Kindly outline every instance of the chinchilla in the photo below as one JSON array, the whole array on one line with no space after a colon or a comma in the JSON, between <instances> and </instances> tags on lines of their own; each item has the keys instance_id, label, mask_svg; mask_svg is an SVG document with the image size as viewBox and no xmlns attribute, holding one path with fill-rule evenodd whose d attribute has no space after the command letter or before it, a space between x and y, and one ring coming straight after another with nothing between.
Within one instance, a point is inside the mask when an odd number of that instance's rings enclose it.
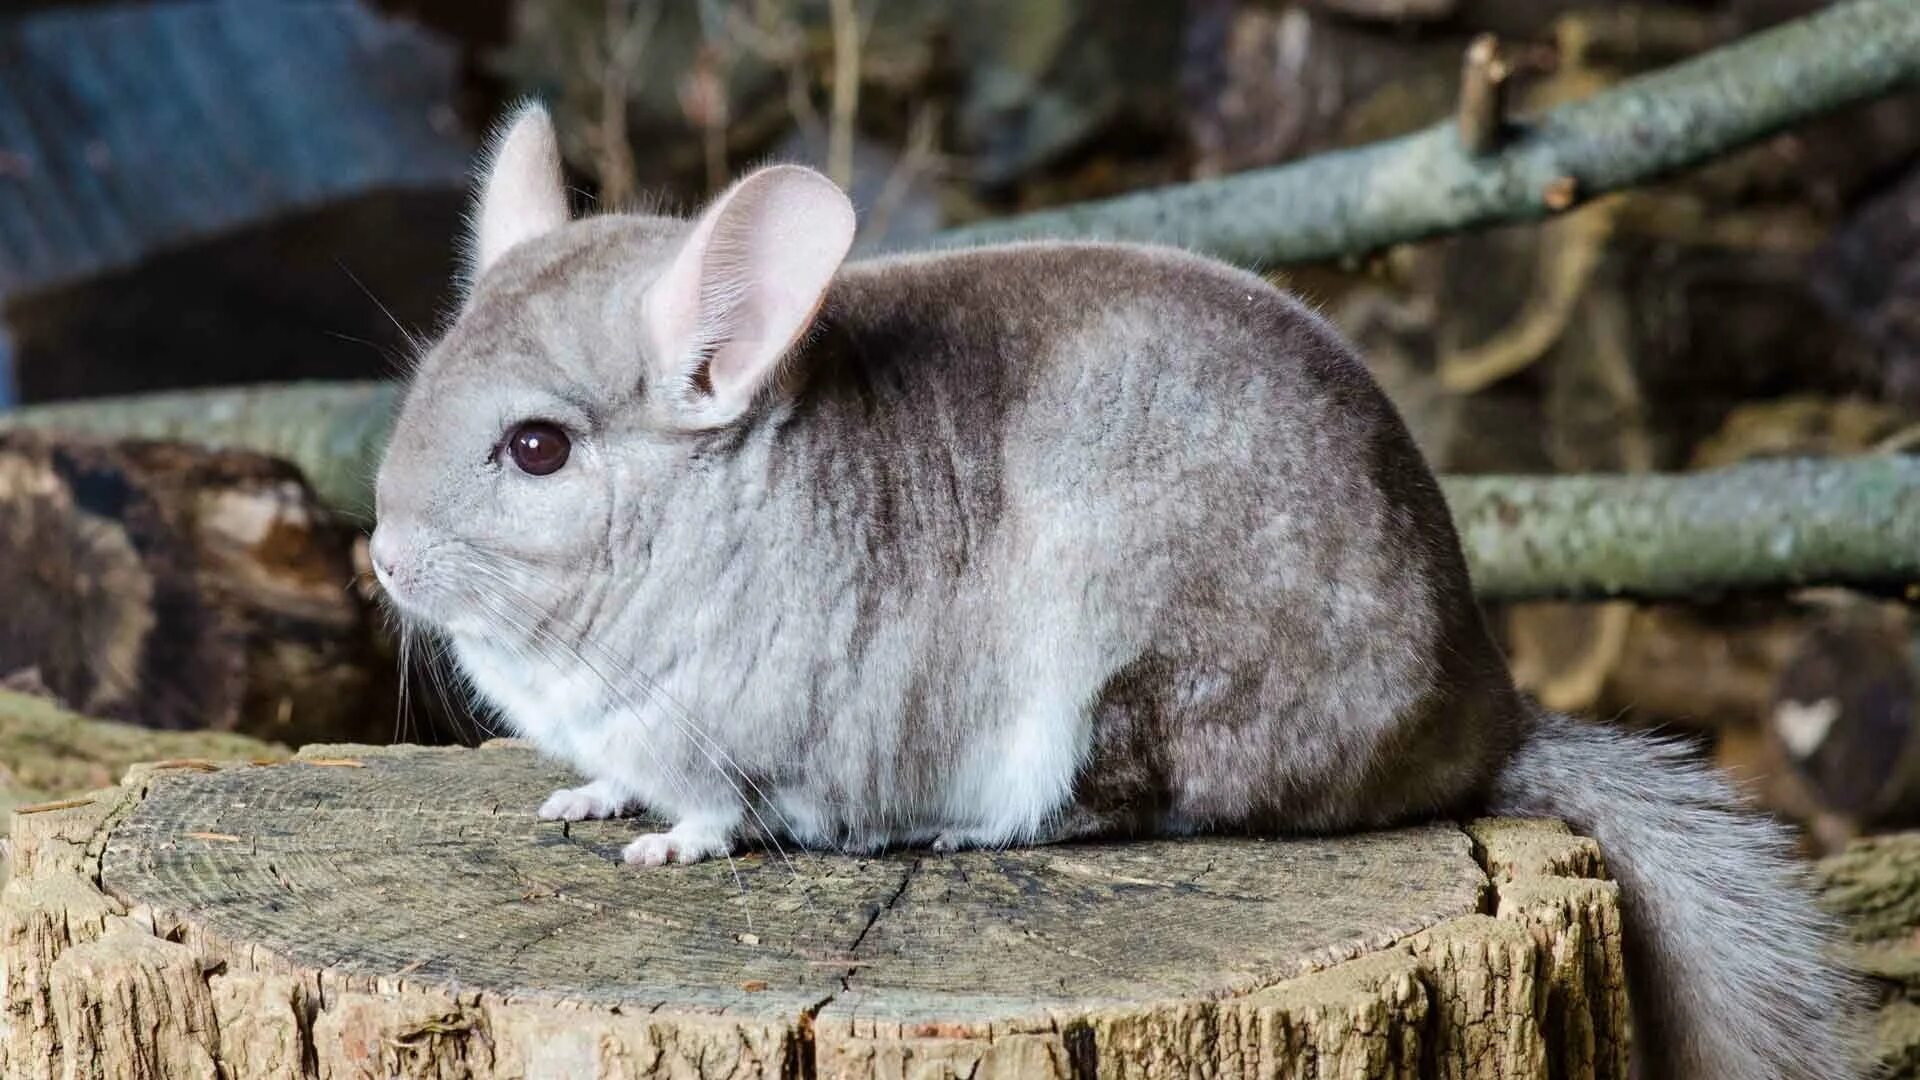
<instances>
[{"instance_id":1,"label":"chinchilla","mask_svg":"<svg viewBox=\"0 0 1920 1080\"><path fill-rule=\"evenodd\" d=\"M1597 838L1623 893L1638 1037L1653 1072L1685 1078L1831 1077L1852 1072L1847 983L1825 954L1832 936L1795 869L1785 837L1675 744L1535 711L1519 696L1475 606L1460 545L1433 474L1363 365L1328 323L1256 276L1179 250L1092 243L1034 243L846 262L856 217L845 195L815 171L779 165L748 174L692 220L622 213L571 220L550 119L529 106L494 139L476 204L465 309L419 364L378 479L377 575L405 617L444 635L470 684L514 731L589 778L541 806L543 818L601 817L644 806L674 823L627 846L627 861L650 866L714 858L755 837L845 851L1021 845L1099 835L1340 831L1479 812L1560 817Z\"/></svg>"}]
</instances>

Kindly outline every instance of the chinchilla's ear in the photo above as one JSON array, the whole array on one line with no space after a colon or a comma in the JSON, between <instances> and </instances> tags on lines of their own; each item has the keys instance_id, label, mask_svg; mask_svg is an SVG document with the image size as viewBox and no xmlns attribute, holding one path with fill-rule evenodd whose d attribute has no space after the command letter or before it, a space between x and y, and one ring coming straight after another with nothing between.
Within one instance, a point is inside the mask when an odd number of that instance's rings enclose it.
<instances>
[{"instance_id":1,"label":"chinchilla's ear","mask_svg":"<svg viewBox=\"0 0 1920 1080\"><path fill-rule=\"evenodd\" d=\"M477 194L471 218L467 272L469 288L511 248L561 227L570 217L558 143L552 122L543 105L530 101L496 129L483 158Z\"/></svg>"},{"instance_id":2,"label":"chinchilla's ear","mask_svg":"<svg viewBox=\"0 0 1920 1080\"><path fill-rule=\"evenodd\" d=\"M855 213L845 194L824 175L801 166L781 165L760 169L736 183L703 213L667 269L649 289L642 303L643 330L653 367L653 384L666 390L666 407L674 423L693 429L721 426L739 417L768 382L780 362L813 321L831 279L848 252L855 232Z\"/></svg>"}]
</instances>

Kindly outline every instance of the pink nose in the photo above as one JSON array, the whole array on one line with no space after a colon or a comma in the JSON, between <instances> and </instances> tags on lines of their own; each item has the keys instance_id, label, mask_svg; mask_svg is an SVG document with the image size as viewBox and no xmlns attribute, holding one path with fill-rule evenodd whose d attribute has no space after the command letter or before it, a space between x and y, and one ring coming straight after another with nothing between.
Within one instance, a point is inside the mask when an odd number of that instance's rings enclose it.
<instances>
[{"instance_id":1,"label":"pink nose","mask_svg":"<svg viewBox=\"0 0 1920 1080\"><path fill-rule=\"evenodd\" d=\"M371 538L369 545L369 555L377 576L386 581L391 581L400 564L402 556L402 545L394 529L377 527Z\"/></svg>"}]
</instances>

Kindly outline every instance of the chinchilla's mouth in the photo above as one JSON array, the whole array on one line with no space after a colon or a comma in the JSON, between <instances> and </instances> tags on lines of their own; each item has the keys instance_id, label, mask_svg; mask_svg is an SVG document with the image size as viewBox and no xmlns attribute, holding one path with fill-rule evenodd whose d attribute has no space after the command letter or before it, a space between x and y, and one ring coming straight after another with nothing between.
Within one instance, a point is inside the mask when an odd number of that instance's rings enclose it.
<instances>
[{"instance_id":1,"label":"chinchilla's mouth","mask_svg":"<svg viewBox=\"0 0 1920 1080\"><path fill-rule=\"evenodd\" d=\"M375 576L389 609L407 624L417 628L438 631L447 631L449 620L458 613L447 610L450 605L445 590L434 587L434 582L422 580L418 574L406 575L404 580L400 580L376 567Z\"/></svg>"}]
</instances>

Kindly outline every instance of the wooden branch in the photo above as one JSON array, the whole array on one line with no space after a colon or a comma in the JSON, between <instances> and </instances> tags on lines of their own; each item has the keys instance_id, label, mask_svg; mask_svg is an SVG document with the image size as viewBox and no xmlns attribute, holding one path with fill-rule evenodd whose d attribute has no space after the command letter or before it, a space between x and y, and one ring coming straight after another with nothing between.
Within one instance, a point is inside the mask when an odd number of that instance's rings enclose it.
<instances>
[{"instance_id":1,"label":"wooden branch","mask_svg":"<svg viewBox=\"0 0 1920 1080\"><path fill-rule=\"evenodd\" d=\"M11 1023L0 1028L0 1073L23 1080L69 1076L579 1076L780 1077L1196 1075L1218 1076L1546 1076L1585 1080L1626 1076L1629 1035L1621 912L1598 846L1553 822L1475 821L1315 839L1205 838L918 857L748 854L700 866L636 872L617 855L640 821L538 822L533 811L567 771L520 746L474 749L310 747L285 764L168 771L136 766L124 787L14 820L17 879L0 899L0 981Z\"/></svg>"},{"instance_id":2,"label":"wooden branch","mask_svg":"<svg viewBox=\"0 0 1920 1080\"><path fill-rule=\"evenodd\" d=\"M1795 459L1760 462L1694 474L1527 477L1453 477L1444 481L1480 597L1487 599L1624 596L1659 598L1832 583L1900 593L1920 583L1920 458L1885 455L1850 459Z\"/></svg>"},{"instance_id":3,"label":"wooden branch","mask_svg":"<svg viewBox=\"0 0 1920 1080\"><path fill-rule=\"evenodd\" d=\"M1603 193L1637 185L1713 158L1809 117L1920 82L1920 5L1912 0L1851 0L1552 111L1519 128L1498 153L1477 157L1462 146L1454 120L1413 135L1267 169L967 226L939 234L936 246L959 246L1018 239L1077 237L1176 244L1249 265L1300 263L1369 252L1389 245L1502 222L1537 219Z\"/></svg>"},{"instance_id":4,"label":"wooden branch","mask_svg":"<svg viewBox=\"0 0 1920 1080\"><path fill-rule=\"evenodd\" d=\"M1920 581L1920 457L1887 454L1868 457L1771 461L1687 474L1443 477L1479 595L1488 600L1609 597L1660 598L1838 583L1900 593ZM11 426L69 429L92 435L181 438L280 456L301 467L325 502L358 520L371 521L372 481L398 398L398 387L385 383L315 383L143 396L38 407L0 416L0 432Z\"/></svg>"}]
</instances>

